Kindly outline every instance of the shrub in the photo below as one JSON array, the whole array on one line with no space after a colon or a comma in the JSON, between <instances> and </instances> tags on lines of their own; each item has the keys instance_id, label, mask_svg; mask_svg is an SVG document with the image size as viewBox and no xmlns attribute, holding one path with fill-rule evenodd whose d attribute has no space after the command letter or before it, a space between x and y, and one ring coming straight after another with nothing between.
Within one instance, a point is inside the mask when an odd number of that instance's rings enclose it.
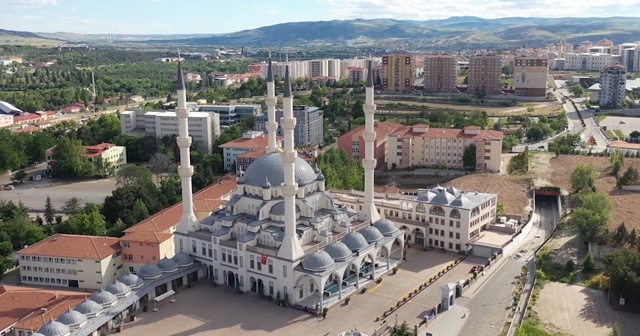
<instances>
[{"instance_id":1,"label":"shrub","mask_svg":"<svg viewBox=\"0 0 640 336\"><path fill-rule=\"evenodd\" d=\"M566 262L565 266L565 270L568 272L573 272L574 268L575 268L575 264L573 260L571 259L570 259Z\"/></svg>"},{"instance_id":2,"label":"shrub","mask_svg":"<svg viewBox=\"0 0 640 336\"><path fill-rule=\"evenodd\" d=\"M380 277L378 278L377 278L376 282L379 283L381 283L383 279Z\"/></svg>"},{"instance_id":3,"label":"shrub","mask_svg":"<svg viewBox=\"0 0 640 336\"><path fill-rule=\"evenodd\" d=\"M395 275L397 272L398 271L398 267L396 266L394 266L392 270L393 274Z\"/></svg>"},{"instance_id":4,"label":"shrub","mask_svg":"<svg viewBox=\"0 0 640 336\"><path fill-rule=\"evenodd\" d=\"M595 266L595 262L593 256L592 257L591 253L587 253L587 254L584 259L582 264L584 272L591 272L594 270Z\"/></svg>"},{"instance_id":5,"label":"shrub","mask_svg":"<svg viewBox=\"0 0 640 336\"><path fill-rule=\"evenodd\" d=\"M360 290L361 294L362 294L366 293L367 289L367 287L365 287L361 288L361 292Z\"/></svg>"},{"instance_id":6,"label":"shrub","mask_svg":"<svg viewBox=\"0 0 640 336\"><path fill-rule=\"evenodd\" d=\"M328 307L324 307L323 310L324 313L328 312L329 308Z\"/></svg>"},{"instance_id":7,"label":"shrub","mask_svg":"<svg viewBox=\"0 0 640 336\"><path fill-rule=\"evenodd\" d=\"M352 298L348 297L345 299L345 304L348 305L350 303L351 299Z\"/></svg>"},{"instance_id":8,"label":"shrub","mask_svg":"<svg viewBox=\"0 0 640 336\"><path fill-rule=\"evenodd\" d=\"M380 321L380 317L376 317L375 322L376 322Z\"/></svg>"}]
</instances>

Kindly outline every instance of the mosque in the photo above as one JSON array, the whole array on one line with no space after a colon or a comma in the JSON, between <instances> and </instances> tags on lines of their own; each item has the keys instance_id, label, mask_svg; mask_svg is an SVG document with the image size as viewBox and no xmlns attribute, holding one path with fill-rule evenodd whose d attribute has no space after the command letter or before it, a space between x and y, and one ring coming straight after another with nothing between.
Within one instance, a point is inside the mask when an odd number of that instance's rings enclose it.
<instances>
[{"instance_id":1,"label":"mosque","mask_svg":"<svg viewBox=\"0 0 640 336\"><path fill-rule=\"evenodd\" d=\"M284 133L283 148L278 148L276 140L277 122L275 118L276 100L273 73L269 60L267 90L268 121L266 125L268 138L268 152L252 163L245 172L238 172L237 189L225 206L198 222L194 214L191 186L192 168L189 157L188 112L181 66L178 75L178 101L179 135L177 139L181 154L179 172L182 184L183 213L174 234L176 253L187 253L203 266L204 275L217 284L229 286L239 291L297 306L319 309L331 305L392 269L404 259L404 234L390 220L381 219L373 203L373 171L376 165L373 153L375 135L373 128L375 108L372 72L370 63L366 87L366 101L364 107L366 123L365 135L366 151L363 163L365 170L365 200L359 213L348 207L336 204L325 188L325 178L319 170L298 157L294 148L294 129L297 121L293 116L293 102L288 65L285 70L283 96L283 116L279 121Z\"/></svg>"}]
</instances>

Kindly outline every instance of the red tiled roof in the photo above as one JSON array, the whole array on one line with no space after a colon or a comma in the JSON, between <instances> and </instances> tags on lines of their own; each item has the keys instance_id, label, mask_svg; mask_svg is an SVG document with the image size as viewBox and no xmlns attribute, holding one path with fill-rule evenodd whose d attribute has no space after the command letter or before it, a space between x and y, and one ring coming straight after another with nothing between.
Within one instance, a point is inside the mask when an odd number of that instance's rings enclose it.
<instances>
[{"instance_id":1,"label":"red tiled roof","mask_svg":"<svg viewBox=\"0 0 640 336\"><path fill-rule=\"evenodd\" d=\"M66 257L82 259L102 260L120 250L119 238L62 234L55 234L35 244L27 247L19 251L18 254L23 255L36 255L54 257Z\"/></svg>"},{"instance_id":2,"label":"red tiled roof","mask_svg":"<svg viewBox=\"0 0 640 336\"><path fill-rule=\"evenodd\" d=\"M87 293L82 293L57 290L49 290L29 287L5 286L0 286L0 330L3 330L17 322L14 328L34 331L39 329L43 325L53 319L57 319L60 315L69 309L74 307L91 294Z\"/></svg>"},{"instance_id":3,"label":"red tiled roof","mask_svg":"<svg viewBox=\"0 0 640 336\"><path fill-rule=\"evenodd\" d=\"M401 124L390 121L376 121L374 124L374 130L376 133L376 140L380 140L399 129L405 127ZM362 125L348 132L340 137L346 137L350 138L354 135L362 136L366 125Z\"/></svg>"},{"instance_id":4,"label":"red tiled roof","mask_svg":"<svg viewBox=\"0 0 640 336\"><path fill-rule=\"evenodd\" d=\"M624 149L629 149L640 150L640 144L636 143L630 143L623 141L611 141L607 147L611 148Z\"/></svg>"},{"instance_id":5,"label":"red tiled roof","mask_svg":"<svg viewBox=\"0 0 640 336\"><path fill-rule=\"evenodd\" d=\"M172 233L158 232L137 231L135 232L130 232L125 234L121 239L123 241L128 241L146 243L161 243L173 237Z\"/></svg>"},{"instance_id":6,"label":"red tiled roof","mask_svg":"<svg viewBox=\"0 0 640 336\"><path fill-rule=\"evenodd\" d=\"M426 132L413 132L413 126L404 126L404 127L394 132L393 135L397 137L408 138L416 137L433 138L457 138L480 139L503 139L503 132L492 130L481 130L476 126L467 126L473 128L466 128L473 130L477 129L479 134L465 134L463 129L437 128L428 128Z\"/></svg>"},{"instance_id":7,"label":"red tiled roof","mask_svg":"<svg viewBox=\"0 0 640 336\"><path fill-rule=\"evenodd\" d=\"M260 148L262 149L253 150L242 153L236 156L238 158L252 158L256 159L266 154L266 148Z\"/></svg>"},{"instance_id":8,"label":"red tiled roof","mask_svg":"<svg viewBox=\"0 0 640 336\"><path fill-rule=\"evenodd\" d=\"M264 135L257 136L253 138L239 138L228 142L219 146L221 148L250 148L257 149L266 148L268 145L268 139L267 134L262 134ZM282 141L283 137L277 137L277 141Z\"/></svg>"},{"instance_id":9,"label":"red tiled roof","mask_svg":"<svg viewBox=\"0 0 640 336\"><path fill-rule=\"evenodd\" d=\"M13 121L14 119L14 123L22 122L23 121L35 120L41 118L41 116L37 114L28 114L30 115L26 115L14 116Z\"/></svg>"}]
</instances>

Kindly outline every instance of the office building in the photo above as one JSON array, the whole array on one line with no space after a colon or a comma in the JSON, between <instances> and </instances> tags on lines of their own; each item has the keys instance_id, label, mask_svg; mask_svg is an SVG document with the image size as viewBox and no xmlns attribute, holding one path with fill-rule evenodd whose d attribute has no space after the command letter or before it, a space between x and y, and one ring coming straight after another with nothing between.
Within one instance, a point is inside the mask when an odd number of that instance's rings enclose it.
<instances>
[{"instance_id":1,"label":"office building","mask_svg":"<svg viewBox=\"0 0 640 336\"><path fill-rule=\"evenodd\" d=\"M268 147L268 141L267 134L261 131L250 131L243 134L242 138L235 139L219 146L221 148L223 148L223 153L224 167L225 171L235 172L236 160L237 155L266 148ZM281 146L282 138L276 140L278 148Z\"/></svg>"},{"instance_id":2,"label":"office building","mask_svg":"<svg viewBox=\"0 0 640 336\"><path fill-rule=\"evenodd\" d=\"M382 57L382 65L383 71L381 81L382 79L382 89L385 90L399 92L411 92L413 89L414 80L415 80L413 68L414 68L414 56L402 54L395 54L391 55L386 55ZM374 76L374 82L376 79Z\"/></svg>"},{"instance_id":3,"label":"office building","mask_svg":"<svg viewBox=\"0 0 640 336\"><path fill-rule=\"evenodd\" d=\"M405 126L388 136L388 155L387 168L409 168L414 166L423 167L428 167L445 164L448 168L463 169L463 155L466 148L473 144L476 148L476 171L484 171L499 172L501 165L502 144L503 132L491 130L482 130L476 126L468 126L463 129L448 129L432 128L426 125Z\"/></svg>"},{"instance_id":4,"label":"office building","mask_svg":"<svg viewBox=\"0 0 640 336\"><path fill-rule=\"evenodd\" d=\"M456 87L456 61L454 55L437 54L439 55L430 55L426 56L424 64L424 81L423 79L424 91L427 93L448 93L457 92Z\"/></svg>"},{"instance_id":5,"label":"office building","mask_svg":"<svg viewBox=\"0 0 640 336\"><path fill-rule=\"evenodd\" d=\"M567 53L565 57L564 70L589 71L600 71L608 66L616 63L620 63L621 57L620 55L605 54L597 53Z\"/></svg>"},{"instance_id":6,"label":"office building","mask_svg":"<svg viewBox=\"0 0 640 336\"><path fill-rule=\"evenodd\" d=\"M137 135L152 135L159 139L165 136L178 135L178 119L175 112L163 111L147 111L139 109L133 110L126 110L120 114L121 124L121 130L122 134ZM210 112L190 112L189 119L190 133L194 144L207 153L211 152L213 143L220 133L219 114Z\"/></svg>"},{"instance_id":7,"label":"office building","mask_svg":"<svg viewBox=\"0 0 640 336\"><path fill-rule=\"evenodd\" d=\"M501 86L500 82L501 76L501 60L500 56L492 55L477 55L470 58L469 66L467 94L479 96L494 95L500 94L501 90Z\"/></svg>"},{"instance_id":8,"label":"office building","mask_svg":"<svg viewBox=\"0 0 640 336\"><path fill-rule=\"evenodd\" d=\"M515 95L521 96L542 97L546 96L548 69L548 61L546 57L516 57L515 59L513 87L515 91Z\"/></svg>"},{"instance_id":9,"label":"office building","mask_svg":"<svg viewBox=\"0 0 640 336\"><path fill-rule=\"evenodd\" d=\"M619 64L608 66L603 69L600 74L600 83L599 104L603 107L614 107L625 102L626 98L626 66Z\"/></svg>"},{"instance_id":10,"label":"office building","mask_svg":"<svg viewBox=\"0 0 640 336\"><path fill-rule=\"evenodd\" d=\"M377 161L377 165L386 164L388 148L387 143L388 135L405 126L391 121L374 121L374 131L376 135L374 142L374 157ZM360 160L364 157L365 149L365 143L363 137L365 125L361 125L344 134L338 138L338 148L345 151L346 154L355 160Z\"/></svg>"},{"instance_id":11,"label":"office building","mask_svg":"<svg viewBox=\"0 0 640 336\"><path fill-rule=\"evenodd\" d=\"M299 105L293 107L294 116L297 120L297 123L294 132L295 147L300 147L319 146L323 144L324 131L323 122L323 111L316 107ZM267 115L263 115L256 117L256 129L261 132L266 132ZM275 111L276 116L276 120L280 120L284 114L282 108ZM279 125L276 133L279 137L284 135L281 125Z\"/></svg>"},{"instance_id":12,"label":"office building","mask_svg":"<svg viewBox=\"0 0 640 336\"><path fill-rule=\"evenodd\" d=\"M626 66L627 72L635 72L640 71L640 44L634 43L624 43L618 46L618 55L620 55L620 63Z\"/></svg>"},{"instance_id":13,"label":"office building","mask_svg":"<svg viewBox=\"0 0 640 336\"><path fill-rule=\"evenodd\" d=\"M255 117L262 114L262 109L261 105L253 104L248 105L198 105L194 111L203 112L215 113L219 115L220 125L222 127L234 125L243 121L249 117Z\"/></svg>"},{"instance_id":14,"label":"office building","mask_svg":"<svg viewBox=\"0 0 640 336\"><path fill-rule=\"evenodd\" d=\"M14 116L11 114L0 114L0 128L13 126L14 122Z\"/></svg>"}]
</instances>

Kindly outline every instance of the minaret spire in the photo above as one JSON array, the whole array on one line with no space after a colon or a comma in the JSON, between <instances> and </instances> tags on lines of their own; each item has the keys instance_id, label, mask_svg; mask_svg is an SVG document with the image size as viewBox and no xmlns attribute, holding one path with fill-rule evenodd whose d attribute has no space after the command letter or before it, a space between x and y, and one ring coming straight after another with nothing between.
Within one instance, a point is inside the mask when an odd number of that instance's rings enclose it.
<instances>
[{"instance_id":1,"label":"minaret spire","mask_svg":"<svg viewBox=\"0 0 640 336\"><path fill-rule=\"evenodd\" d=\"M296 228L297 220L295 210L296 195L298 190L298 186L295 180L295 162L297 155L294 146L294 130L296 123L296 119L293 115L293 100L289 72L289 67L287 64L285 68L283 99L283 116L280 123L284 133L284 150L281 154L283 163L284 177L283 190L285 213L284 217L285 227L284 238L277 254L280 258L293 261L301 259L305 254L297 237Z\"/></svg>"},{"instance_id":2,"label":"minaret spire","mask_svg":"<svg viewBox=\"0 0 640 336\"><path fill-rule=\"evenodd\" d=\"M268 110L267 115L268 119L266 125L268 136L268 142L267 153L277 151L276 133L278 125L275 119L276 119L275 113L277 100L275 94L275 85L273 75L271 52L269 52L269 56L267 74L267 96L265 100Z\"/></svg>"},{"instance_id":3,"label":"minaret spire","mask_svg":"<svg viewBox=\"0 0 640 336\"><path fill-rule=\"evenodd\" d=\"M374 130L374 116L376 109L374 102L374 89L372 67L372 60L369 58L367 72L365 105L363 107L365 115L365 130L363 134L363 138L365 142L365 156L362 162L365 174L364 187L365 198L362 210L360 214L361 220L370 220L371 224L381 218L374 204L374 172L377 161L374 156L374 142L376 138L376 134Z\"/></svg>"},{"instance_id":4,"label":"minaret spire","mask_svg":"<svg viewBox=\"0 0 640 336\"><path fill-rule=\"evenodd\" d=\"M180 56L178 57L177 94L178 105L176 110L176 114L178 118L178 133L177 142L180 153L180 165L177 170L181 180L182 194L182 201L183 211L175 233L177 239L176 252L184 251L188 250L186 236L191 231L195 231L197 220L194 212L192 186L193 167L190 162L190 147L192 140L189 135L188 122L189 112L187 108L186 93L184 82L184 78L181 65Z\"/></svg>"}]
</instances>

